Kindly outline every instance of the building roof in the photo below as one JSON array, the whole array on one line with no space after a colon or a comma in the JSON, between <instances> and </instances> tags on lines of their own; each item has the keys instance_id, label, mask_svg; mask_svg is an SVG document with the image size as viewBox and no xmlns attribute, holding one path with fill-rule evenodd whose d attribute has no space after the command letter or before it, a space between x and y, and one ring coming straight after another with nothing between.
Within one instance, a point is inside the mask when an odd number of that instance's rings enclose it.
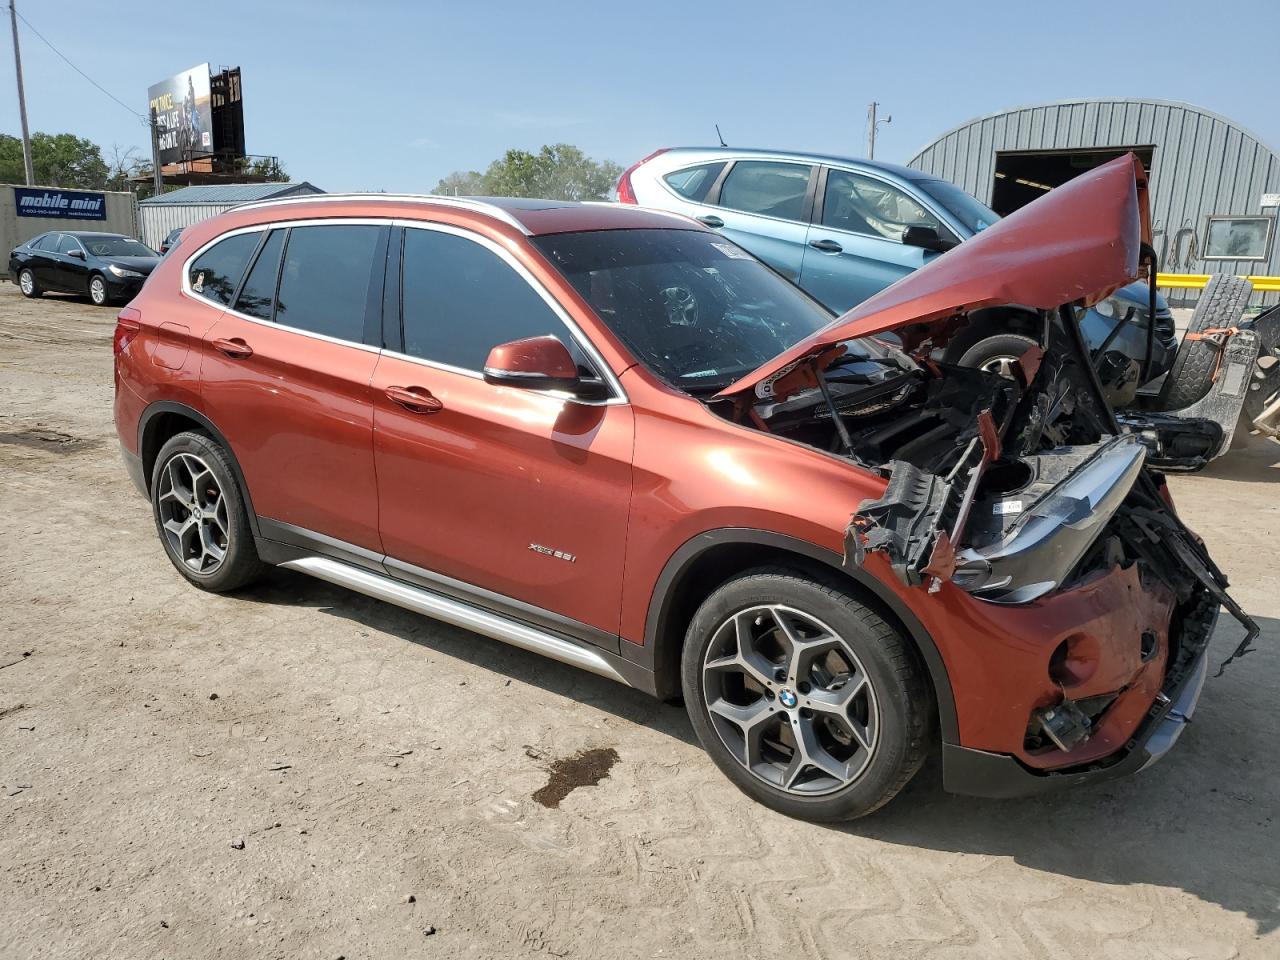
<instances>
[{"instance_id":1,"label":"building roof","mask_svg":"<svg viewBox=\"0 0 1280 960\"><path fill-rule=\"evenodd\" d=\"M310 194L324 194L322 190L308 182L299 182L210 185L188 186L140 201L144 205L225 204L236 204Z\"/></svg>"}]
</instances>

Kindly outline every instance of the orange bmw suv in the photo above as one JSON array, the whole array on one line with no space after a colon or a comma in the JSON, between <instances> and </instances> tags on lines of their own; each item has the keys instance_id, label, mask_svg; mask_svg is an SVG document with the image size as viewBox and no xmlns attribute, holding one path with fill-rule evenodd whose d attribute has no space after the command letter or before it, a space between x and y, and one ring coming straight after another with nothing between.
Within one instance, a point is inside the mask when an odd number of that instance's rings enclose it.
<instances>
[{"instance_id":1,"label":"orange bmw suv","mask_svg":"<svg viewBox=\"0 0 1280 960\"><path fill-rule=\"evenodd\" d=\"M234 591L273 565L288 567L685 704L710 758L747 794L788 814L822 821L862 816L892 799L939 743L948 789L1005 797L1133 772L1167 752L1191 716L1206 672L1205 650L1221 605L1256 635L1201 543L1177 518L1161 476L1146 465L1142 439L1122 431L1105 401L1076 324L1082 309L1139 276L1148 232L1144 172L1132 157L1110 163L1049 194L838 318L734 244L690 219L632 207L525 200L330 196L247 205L188 229L119 320L115 335L115 415L128 471L150 501L159 540L177 571L202 590ZM1039 312L1042 337L1009 378L939 362L940 348L980 308L1012 302Z\"/></svg>"}]
</instances>

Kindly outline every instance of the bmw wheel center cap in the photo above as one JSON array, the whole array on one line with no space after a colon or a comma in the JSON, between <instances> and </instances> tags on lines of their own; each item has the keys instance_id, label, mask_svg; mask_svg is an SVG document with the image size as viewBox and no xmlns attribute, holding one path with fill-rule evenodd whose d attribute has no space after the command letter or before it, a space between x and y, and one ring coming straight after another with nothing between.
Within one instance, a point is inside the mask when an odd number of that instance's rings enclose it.
<instances>
[{"instance_id":1,"label":"bmw wheel center cap","mask_svg":"<svg viewBox=\"0 0 1280 960\"><path fill-rule=\"evenodd\" d=\"M779 692L779 699L782 705L788 709L793 708L797 705L798 701L796 693L789 689L785 688Z\"/></svg>"}]
</instances>

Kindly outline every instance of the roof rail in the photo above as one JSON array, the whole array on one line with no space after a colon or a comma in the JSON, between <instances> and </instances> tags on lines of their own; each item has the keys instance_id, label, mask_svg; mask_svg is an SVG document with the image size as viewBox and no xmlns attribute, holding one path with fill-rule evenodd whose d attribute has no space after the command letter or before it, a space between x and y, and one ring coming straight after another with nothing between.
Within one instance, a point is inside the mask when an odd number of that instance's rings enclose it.
<instances>
[{"instance_id":1,"label":"roof rail","mask_svg":"<svg viewBox=\"0 0 1280 960\"><path fill-rule=\"evenodd\" d=\"M292 204L303 204L350 200L405 202L413 202L470 209L493 217L517 229L527 236L530 231L504 208L474 198L421 194L353 193L329 193L286 197L248 202L236 205L233 209L240 210L280 206Z\"/></svg>"}]
</instances>

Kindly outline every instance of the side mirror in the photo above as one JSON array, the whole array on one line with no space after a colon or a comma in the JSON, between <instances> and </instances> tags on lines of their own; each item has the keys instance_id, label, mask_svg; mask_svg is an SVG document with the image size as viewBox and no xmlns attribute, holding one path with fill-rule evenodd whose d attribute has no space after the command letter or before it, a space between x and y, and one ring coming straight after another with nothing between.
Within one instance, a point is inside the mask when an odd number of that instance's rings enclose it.
<instances>
[{"instance_id":1,"label":"side mirror","mask_svg":"<svg viewBox=\"0 0 1280 960\"><path fill-rule=\"evenodd\" d=\"M908 245L938 252L944 252L953 248L958 245L958 241L941 238L936 229L928 226L912 225L904 229L901 240L904 245Z\"/></svg>"},{"instance_id":2,"label":"side mirror","mask_svg":"<svg viewBox=\"0 0 1280 960\"><path fill-rule=\"evenodd\" d=\"M491 349L484 366L484 378L488 383L526 389L562 391L571 393L582 399L597 399L605 395L604 386L600 381L580 376L575 362L565 345L556 336L546 335L499 344Z\"/></svg>"},{"instance_id":3,"label":"side mirror","mask_svg":"<svg viewBox=\"0 0 1280 960\"><path fill-rule=\"evenodd\" d=\"M85 253L79 249L74 249L68 252L68 256L75 259L82 260L86 259Z\"/></svg>"}]
</instances>

